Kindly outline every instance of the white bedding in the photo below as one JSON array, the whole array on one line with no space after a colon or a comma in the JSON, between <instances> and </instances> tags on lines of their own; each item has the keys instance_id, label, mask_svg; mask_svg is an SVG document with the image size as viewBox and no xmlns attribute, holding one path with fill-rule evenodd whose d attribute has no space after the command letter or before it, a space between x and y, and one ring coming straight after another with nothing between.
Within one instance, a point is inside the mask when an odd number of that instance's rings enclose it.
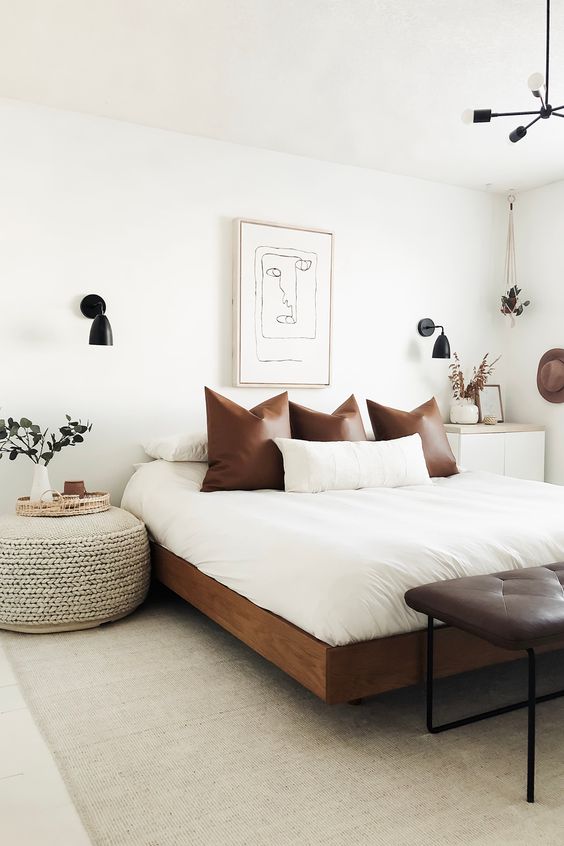
<instances>
[{"instance_id":1,"label":"white bedding","mask_svg":"<svg viewBox=\"0 0 564 846\"><path fill-rule=\"evenodd\" d=\"M208 465L157 461L141 466L128 483L121 505L141 518L156 541L218 581L333 646L406 632L423 627L424 618L406 607L402 597L408 588L438 579L546 564L564 559L564 487L480 473L468 472L420 486L302 494L272 491L200 493L199 488Z\"/></svg>"}]
</instances>

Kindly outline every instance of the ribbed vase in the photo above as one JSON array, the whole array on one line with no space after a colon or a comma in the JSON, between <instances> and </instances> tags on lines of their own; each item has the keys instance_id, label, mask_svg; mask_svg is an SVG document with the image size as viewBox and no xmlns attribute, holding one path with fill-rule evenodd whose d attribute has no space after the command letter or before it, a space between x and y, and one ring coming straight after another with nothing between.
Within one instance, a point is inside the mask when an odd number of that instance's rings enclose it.
<instances>
[{"instance_id":1,"label":"ribbed vase","mask_svg":"<svg viewBox=\"0 0 564 846\"><path fill-rule=\"evenodd\" d=\"M48 470L46 466L42 464L37 464L34 469L30 498L31 501L38 501L42 499L45 501L52 501L51 485L49 479Z\"/></svg>"}]
</instances>

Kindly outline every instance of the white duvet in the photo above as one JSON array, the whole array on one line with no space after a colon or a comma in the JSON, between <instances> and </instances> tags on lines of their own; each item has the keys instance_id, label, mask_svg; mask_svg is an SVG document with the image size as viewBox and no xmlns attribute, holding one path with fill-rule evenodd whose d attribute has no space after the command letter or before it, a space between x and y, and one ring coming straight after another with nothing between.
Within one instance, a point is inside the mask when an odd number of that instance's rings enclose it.
<instances>
[{"instance_id":1,"label":"white duvet","mask_svg":"<svg viewBox=\"0 0 564 846\"><path fill-rule=\"evenodd\" d=\"M423 627L424 619L406 606L402 597L408 588L434 580L544 564L564 560L564 487L469 471L422 486L325 492L315 494L269 491L200 493L199 488L208 465L195 463L171 463L159 460L140 466L127 485L121 505L144 521L156 541L216 580L333 646L397 634Z\"/></svg>"}]
</instances>

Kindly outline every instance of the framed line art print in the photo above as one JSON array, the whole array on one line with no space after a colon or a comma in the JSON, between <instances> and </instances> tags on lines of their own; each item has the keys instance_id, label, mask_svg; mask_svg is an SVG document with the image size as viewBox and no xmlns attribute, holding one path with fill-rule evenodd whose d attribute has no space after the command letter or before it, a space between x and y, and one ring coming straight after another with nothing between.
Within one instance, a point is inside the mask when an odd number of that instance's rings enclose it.
<instances>
[{"instance_id":1,"label":"framed line art print","mask_svg":"<svg viewBox=\"0 0 564 846\"><path fill-rule=\"evenodd\" d=\"M503 404L502 403L501 388L499 384L487 384L478 394L478 404L480 412L479 418L481 423L487 416L496 418L498 422L504 422Z\"/></svg>"},{"instance_id":2,"label":"framed line art print","mask_svg":"<svg viewBox=\"0 0 564 846\"><path fill-rule=\"evenodd\" d=\"M236 386L324 387L330 385L331 367L331 332L333 253L333 235L331 231L241 219L234 220L234 382Z\"/></svg>"}]
</instances>

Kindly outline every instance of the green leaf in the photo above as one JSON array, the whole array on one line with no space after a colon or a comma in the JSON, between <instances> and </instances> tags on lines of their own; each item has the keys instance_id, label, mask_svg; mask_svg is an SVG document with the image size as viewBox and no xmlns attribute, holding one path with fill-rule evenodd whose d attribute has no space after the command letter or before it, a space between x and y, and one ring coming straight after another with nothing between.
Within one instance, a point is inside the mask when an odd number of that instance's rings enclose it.
<instances>
[{"instance_id":1,"label":"green leaf","mask_svg":"<svg viewBox=\"0 0 564 846\"><path fill-rule=\"evenodd\" d=\"M10 428L10 435L13 436L18 434L19 428L20 428L18 423L13 423Z\"/></svg>"},{"instance_id":2,"label":"green leaf","mask_svg":"<svg viewBox=\"0 0 564 846\"><path fill-rule=\"evenodd\" d=\"M46 466L49 462L53 457L53 453L51 452L44 452L41 457L45 462Z\"/></svg>"},{"instance_id":3,"label":"green leaf","mask_svg":"<svg viewBox=\"0 0 564 846\"><path fill-rule=\"evenodd\" d=\"M81 443L85 440L84 439L81 434L76 434L73 438L73 442L76 443Z\"/></svg>"},{"instance_id":4,"label":"green leaf","mask_svg":"<svg viewBox=\"0 0 564 846\"><path fill-rule=\"evenodd\" d=\"M32 426L32 422L27 418L26 417L22 417L20 421L20 426L25 429L29 428Z\"/></svg>"},{"instance_id":5,"label":"green leaf","mask_svg":"<svg viewBox=\"0 0 564 846\"><path fill-rule=\"evenodd\" d=\"M70 423L71 419L70 415L66 414L65 416L68 422L69 421Z\"/></svg>"},{"instance_id":6,"label":"green leaf","mask_svg":"<svg viewBox=\"0 0 564 846\"><path fill-rule=\"evenodd\" d=\"M35 424L30 425L30 429L34 434L38 434L41 431L39 426Z\"/></svg>"},{"instance_id":7,"label":"green leaf","mask_svg":"<svg viewBox=\"0 0 564 846\"><path fill-rule=\"evenodd\" d=\"M18 450L16 449L15 449L11 451L9 455L9 459L13 461L14 460L17 458L18 454Z\"/></svg>"}]
</instances>

